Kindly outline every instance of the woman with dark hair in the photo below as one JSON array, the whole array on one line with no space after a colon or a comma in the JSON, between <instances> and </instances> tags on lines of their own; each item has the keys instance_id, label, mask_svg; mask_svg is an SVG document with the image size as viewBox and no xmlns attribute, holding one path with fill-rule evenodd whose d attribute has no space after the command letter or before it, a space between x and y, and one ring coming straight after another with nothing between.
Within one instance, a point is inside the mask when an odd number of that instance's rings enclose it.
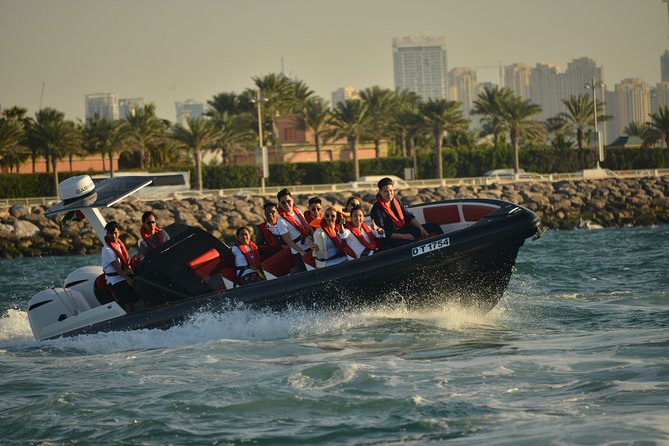
<instances>
[{"instance_id":1,"label":"woman with dark hair","mask_svg":"<svg viewBox=\"0 0 669 446\"><path fill-rule=\"evenodd\" d=\"M145 255L149 248L154 249L161 244L165 242L170 238L167 232L159 228L157 224L157 220L155 214L151 211L145 211L142 216L142 226L140 230L140 237L138 241L138 247L141 255Z\"/></svg>"}]
</instances>

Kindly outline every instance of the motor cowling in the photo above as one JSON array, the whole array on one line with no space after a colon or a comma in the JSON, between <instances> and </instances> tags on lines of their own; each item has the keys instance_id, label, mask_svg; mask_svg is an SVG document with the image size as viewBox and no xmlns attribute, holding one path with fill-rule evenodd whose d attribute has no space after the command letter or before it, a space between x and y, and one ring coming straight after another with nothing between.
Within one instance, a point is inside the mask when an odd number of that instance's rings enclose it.
<instances>
[{"instance_id":1,"label":"motor cowling","mask_svg":"<svg viewBox=\"0 0 669 446\"><path fill-rule=\"evenodd\" d=\"M64 321L68 318L74 316L79 313L89 310L91 307L83 294L78 291L72 289L66 290L62 288L55 288L41 291L32 297L29 303L28 310L28 318L35 338L39 340L49 337L44 333L47 331L51 333L53 329L53 325Z\"/></svg>"}]
</instances>

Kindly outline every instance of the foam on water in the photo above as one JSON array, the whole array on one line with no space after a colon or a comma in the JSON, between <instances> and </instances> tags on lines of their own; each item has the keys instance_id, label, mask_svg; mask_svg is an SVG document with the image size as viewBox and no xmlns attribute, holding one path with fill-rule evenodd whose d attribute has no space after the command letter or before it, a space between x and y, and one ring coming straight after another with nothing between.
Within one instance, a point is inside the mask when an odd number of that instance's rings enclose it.
<instances>
[{"instance_id":1,"label":"foam on water","mask_svg":"<svg viewBox=\"0 0 669 446\"><path fill-rule=\"evenodd\" d=\"M168 348L217 341L233 340L238 341L263 341L333 335L356 328L365 328L386 324L389 320L401 322L411 321L446 330L465 330L475 328L493 328L502 324L506 317L504 308L499 307L485 313L454 304L449 304L427 310L410 310L402 305L390 306L350 312L320 311L293 309L282 312L255 310L241 308L222 313L199 313L183 324L164 330L152 329L94 334L46 341L34 341L25 310L9 309L0 319L0 348L14 350L46 348L56 351L75 351L87 354L109 353L145 349Z\"/></svg>"}]
</instances>

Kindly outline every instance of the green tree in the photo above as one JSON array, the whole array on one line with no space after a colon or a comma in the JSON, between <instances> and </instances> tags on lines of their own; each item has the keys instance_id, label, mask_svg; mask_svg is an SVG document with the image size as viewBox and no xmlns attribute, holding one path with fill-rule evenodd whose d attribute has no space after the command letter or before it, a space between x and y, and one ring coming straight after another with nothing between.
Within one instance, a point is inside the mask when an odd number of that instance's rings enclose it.
<instances>
[{"instance_id":1,"label":"green tree","mask_svg":"<svg viewBox=\"0 0 669 446\"><path fill-rule=\"evenodd\" d=\"M218 130L211 120L203 118L189 118L186 119L187 124L185 127L178 124L173 127L171 135L173 139L184 145L192 152L195 165L196 181L199 193L203 191L202 170L202 154L203 150L211 148L219 136Z\"/></svg>"},{"instance_id":2,"label":"green tree","mask_svg":"<svg viewBox=\"0 0 669 446\"><path fill-rule=\"evenodd\" d=\"M0 118L0 165L7 166L11 174L14 168L18 169L20 163L24 161L28 155L28 151L22 144L24 137L24 132L20 125L13 121L4 118Z\"/></svg>"},{"instance_id":3,"label":"green tree","mask_svg":"<svg viewBox=\"0 0 669 446\"><path fill-rule=\"evenodd\" d=\"M532 119L535 115L541 113L541 107L519 97L514 96L501 103L501 116L503 124L508 130L513 148L514 168L515 173L518 174L520 169L519 160L519 149L522 138L532 139L545 135L545 129L540 123Z\"/></svg>"},{"instance_id":4,"label":"green tree","mask_svg":"<svg viewBox=\"0 0 669 446\"><path fill-rule=\"evenodd\" d=\"M558 115L547 119L544 123L545 128L549 138L552 147L558 149L565 149L572 148L574 144L573 140L569 139L569 138L573 131L570 123L562 117Z\"/></svg>"},{"instance_id":5,"label":"green tree","mask_svg":"<svg viewBox=\"0 0 669 446\"><path fill-rule=\"evenodd\" d=\"M391 119L389 123L389 129L390 133L397 141L403 156L408 157L412 155L413 151L415 137L419 132L421 124L419 109L421 101L417 94L408 90L404 89L395 91Z\"/></svg>"},{"instance_id":6,"label":"green tree","mask_svg":"<svg viewBox=\"0 0 669 446\"><path fill-rule=\"evenodd\" d=\"M83 137L85 145L91 153L101 153L103 161L103 169L105 169L104 160L106 154L109 159L109 173L112 178L114 175L114 156L127 149L131 136L128 122L121 120L113 120L109 118L101 118L97 115L88 119L83 130Z\"/></svg>"},{"instance_id":7,"label":"green tree","mask_svg":"<svg viewBox=\"0 0 669 446\"><path fill-rule=\"evenodd\" d=\"M354 172L353 173L354 179L358 179L360 175L358 155L358 145L361 137L366 134L368 127L368 113L367 104L360 100L349 100L338 103L335 107L328 123L333 127L329 135L335 139L346 138L352 151Z\"/></svg>"},{"instance_id":8,"label":"green tree","mask_svg":"<svg viewBox=\"0 0 669 446\"><path fill-rule=\"evenodd\" d=\"M321 163L321 139L325 140L327 133L327 124L330 117L330 110L325 100L319 97L312 97L306 100L304 107L301 112L296 118L295 123L298 129L304 131L311 129L314 134L314 140L317 156L317 162Z\"/></svg>"},{"instance_id":9,"label":"green tree","mask_svg":"<svg viewBox=\"0 0 669 446\"><path fill-rule=\"evenodd\" d=\"M234 153L252 147L255 133L251 129L253 118L249 113L238 114L234 114L230 112L214 113L211 118L213 124L218 131L219 136L216 142L217 147L220 149L222 158L224 164L229 164L233 162Z\"/></svg>"},{"instance_id":10,"label":"green tree","mask_svg":"<svg viewBox=\"0 0 669 446\"><path fill-rule=\"evenodd\" d=\"M32 147L36 148L51 162L56 193L58 194L58 161L72 151L80 146L81 136L73 122L64 119L64 113L51 108L44 108L36 113L35 119L31 121L28 131L28 144Z\"/></svg>"},{"instance_id":11,"label":"green tree","mask_svg":"<svg viewBox=\"0 0 669 446\"><path fill-rule=\"evenodd\" d=\"M393 91L389 89L376 86L367 88L361 92L361 98L367 105L369 117L368 128L366 137L374 142L375 150L375 158L380 158L380 144L383 139L387 137L390 123L392 118L392 111L395 100Z\"/></svg>"},{"instance_id":12,"label":"green tree","mask_svg":"<svg viewBox=\"0 0 669 446\"><path fill-rule=\"evenodd\" d=\"M35 173L36 169L36 160L39 154L35 151L26 148L27 144L26 137L26 132L31 119L27 115L27 109L19 106L14 106L2 111L2 117L21 132L21 139L18 145L14 147L13 152L12 159L16 160L19 164L26 160L24 156L27 150L30 152L32 167L32 172ZM18 169L18 164L14 166Z\"/></svg>"},{"instance_id":13,"label":"green tree","mask_svg":"<svg viewBox=\"0 0 669 446\"><path fill-rule=\"evenodd\" d=\"M665 166L669 166L669 108L666 106L662 106L657 112L650 115L651 120L649 124L657 135L658 139L663 140L667 150L665 160Z\"/></svg>"},{"instance_id":14,"label":"green tree","mask_svg":"<svg viewBox=\"0 0 669 446\"><path fill-rule=\"evenodd\" d=\"M481 121L482 127L481 136L492 135L495 146L499 145L502 138L508 130L505 119L503 117L503 111L504 105L511 100L514 96L512 91L506 87L500 88L496 86L491 88L486 86L478 95L478 99L474 101L474 107L471 114L482 115Z\"/></svg>"},{"instance_id":15,"label":"green tree","mask_svg":"<svg viewBox=\"0 0 669 446\"><path fill-rule=\"evenodd\" d=\"M158 118L155 113L155 105L151 103L137 110L126 117L131 142L135 145L135 149L140 155L140 168L145 169L152 165L151 154L152 149L164 141L169 127L168 123Z\"/></svg>"},{"instance_id":16,"label":"green tree","mask_svg":"<svg viewBox=\"0 0 669 446\"><path fill-rule=\"evenodd\" d=\"M437 157L437 178L443 179L443 152L442 154L444 135L445 132L458 132L466 130L468 122L464 117L461 107L461 103L443 99L429 99L427 102L423 103L420 110L423 123L424 129L430 132L434 140Z\"/></svg>"}]
</instances>

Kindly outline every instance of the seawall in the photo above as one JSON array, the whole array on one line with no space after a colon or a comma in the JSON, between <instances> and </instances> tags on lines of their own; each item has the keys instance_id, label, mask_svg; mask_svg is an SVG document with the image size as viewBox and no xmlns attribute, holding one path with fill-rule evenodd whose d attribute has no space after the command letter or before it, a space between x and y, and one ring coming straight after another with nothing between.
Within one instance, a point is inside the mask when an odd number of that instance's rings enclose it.
<instances>
[{"instance_id":1,"label":"seawall","mask_svg":"<svg viewBox=\"0 0 669 446\"><path fill-rule=\"evenodd\" d=\"M591 223L607 227L639 226L669 223L669 176L660 177L504 184L481 186L463 186L399 190L397 195L407 204L458 198L494 198L517 203L535 211L541 218L544 226L553 229L574 229ZM209 197L159 201L142 201L131 199L112 208L101 211L106 220L118 220L124 233L123 238L130 252L134 251L140 227L141 214L147 210L153 210L161 227L177 222L201 227L219 237L231 241L235 230L238 226L255 224L262 221L263 196L244 196L220 198ZM101 245L90 225L85 222L70 221L61 226L62 215L45 217L45 207L20 205L0 210L0 258L14 258L28 256L100 253ZM326 193L320 195L324 205L331 203L342 205L352 193ZM359 192L367 212L375 198L376 191ZM309 195L295 195L297 205L304 211Z\"/></svg>"}]
</instances>

